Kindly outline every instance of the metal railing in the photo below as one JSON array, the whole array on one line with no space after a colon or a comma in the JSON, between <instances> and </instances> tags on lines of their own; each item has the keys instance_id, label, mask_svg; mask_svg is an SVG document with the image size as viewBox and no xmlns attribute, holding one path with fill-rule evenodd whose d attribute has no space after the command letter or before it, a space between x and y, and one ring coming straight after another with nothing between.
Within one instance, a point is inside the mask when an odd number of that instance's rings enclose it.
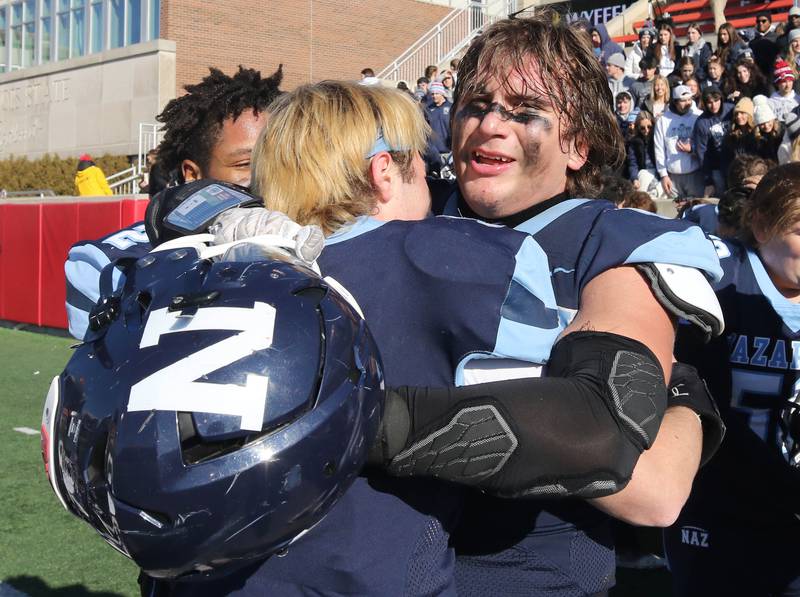
<instances>
[{"instance_id":1,"label":"metal railing","mask_svg":"<svg viewBox=\"0 0 800 597\"><path fill-rule=\"evenodd\" d=\"M499 19L506 18L514 9L517 2L506 0L493 0L487 1L469 0L460 8L456 8L449 13L435 26L423 35L402 54L378 74L378 78L395 81L406 80L411 86L422 75L428 65L443 65L465 48L482 29Z\"/></svg>"},{"instance_id":2,"label":"metal railing","mask_svg":"<svg viewBox=\"0 0 800 597\"><path fill-rule=\"evenodd\" d=\"M114 194L129 194L134 192L133 187L135 181L139 179L140 172L137 172L137 168L135 165L107 177L106 180Z\"/></svg>"},{"instance_id":3,"label":"metal railing","mask_svg":"<svg viewBox=\"0 0 800 597\"><path fill-rule=\"evenodd\" d=\"M146 156L149 151L156 148L160 142L163 134L159 129L159 125L150 123L139 123L138 155L134 163L131 167L111 175L106 178L107 181L114 194L131 194L139 192L138 183L146 166Z\"/></svg>"}]
</instances>

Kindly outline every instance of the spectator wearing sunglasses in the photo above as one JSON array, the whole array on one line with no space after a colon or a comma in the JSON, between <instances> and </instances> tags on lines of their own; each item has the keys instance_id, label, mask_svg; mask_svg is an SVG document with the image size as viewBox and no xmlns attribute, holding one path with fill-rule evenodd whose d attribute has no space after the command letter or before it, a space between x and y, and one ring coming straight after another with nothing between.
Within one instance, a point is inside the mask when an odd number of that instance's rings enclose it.
<instances>
[{"instance_id":1,"label":"spectator wearing sunglasses","mask_svg":"<svg viewBox=\"0 0 800 597\"><path fill-rule=\"evenodd\" d=\"M774 62L780 51L777 41L778 36L772 23L771 13L768 11L761 11L756 14L754 36L750 42L749 46L753 52L755 62L761 71L767 78L771 79L773 75Z\"/></svg>"}]
</instances>

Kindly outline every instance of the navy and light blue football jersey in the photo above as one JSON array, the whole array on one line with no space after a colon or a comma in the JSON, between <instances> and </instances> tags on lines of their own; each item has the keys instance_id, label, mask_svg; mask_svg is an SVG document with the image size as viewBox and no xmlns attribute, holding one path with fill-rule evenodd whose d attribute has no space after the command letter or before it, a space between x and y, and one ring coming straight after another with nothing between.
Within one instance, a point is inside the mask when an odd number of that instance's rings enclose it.
<instances>
[{"instance_id":1,"label":"navy and light blue football jersey","mask_svg":"<svg viewBox=\"0 0 800 597\"><path fill-rule=\"evenodd\" d=\"M686 219L700 226L706 234L712 235L716 235L719 222L719 215L718 206L713 204L698 204L686 209L682 214L682 218Z\"/></svg>"},{"instance_id":2,"label":"navy and light blue football jersey","mask_svg":"<svg viewBox=\"0 0 800 597\"><path fill-rule=\"evenodd\" d=\"M780 444L778 422L784 402L800 390L800 304L789 302L775 287L757 253L739 243L717 240L725 277L714 287L725 315L726 326L724 336L705 350L701 350L690 357L703 373L725 417L739 417L765 442L778 452ZM720 361L719 355L728 355L724 361Z\"/></svg>"},{"instance_id":3,"label":"navy and light blue football jersey","mask_svg":"<svg viewBox=\"0 0 800 597\"><path fill-rule=\"evenodd\" d=\"M676 358L696 366L718 404L727 428L726 438L713 458L700 470L694 482L692 492L675 525L665 531L664 538L676 594L795 595L800 588L800 563L795 556L800 535L800 477L781 454L779 417L785 402L800 389L800 304L789 302L775 287L757 253L739 243L716 240L725 275L715 288L726 321L725 334L704 345L686 326L680 326L676 348Z\"/></svg>"},{"instance_id":4,"label":"navy and light blue football jersey","mask_svg":"<svg viewBox=\"0 0 800 597\"><path fill-rule=\"evenodd\" d=\"M331 276L347 288L361 307L382 356L387 385L451 386L460 360L475 351L492 352L499 348L504 357L543 363L563 326L556 315L553 291L546 273L546 256L531 237L511 230L459 218L439 218L418 222L379 222L366 216L328 238L319 263L323 275ZM463 488L429 479L397 479L371 472L368 477L359 477L323 521L289 547L287 552L230 578L204 583L173 583L173 595L253 595L455 595L454 553L449 544L449 530L454 527L461 508ZM498 339L498 330L510 326L529 343L513 343Z\"/></svg>"},{"instance_id":5,"label":"navy and light blue football jersey","mask_svg":"<svg viewBox=\"0 0 800 597\"><path fill-rule=\"evenodd\" d=\"M106 266L121 259L137 259L152 250L149 242L142 221L128 227L108 235L96 241L82 241L71 246L65 266L66 286L66 309L70 334L79 340L83 339L88 328L89 313L100 298L101 292L108 293L121 287L125 277L120 269L112 266L107 273L108 288L101 289L101 273Z\"/></svg>"},{"instance_id":6,"label":"navy and light blue football jersey","mask_svg":"<svg viewBox=\"0 0 800 597\"><path fill-rule=\"evenodd\" d=\"M537 375L557 338L570 320L558 308L547 257L533 237L510 229L461 218L435 218L420 222L381 222L365 217L329 237L319 262L323 274L335 278L348 289L360 305L383 358L387 385L450 385L484 375ZM455 595L454 554L449 544L451 530L459 519L464 489L430 480L393 479L375 473L359 479L320 524L289 547L286 555L274 557L240 575L199 587L175 585L176 594L281 594ZM619 265L612 256L590 256L600 245L592 244L584 253L586 260L579 273L582 285L608 267ZM707 260L717 262L710 243L705 254L701 249L691 265ZM500 586L491 594L507 594ZM499 363L499 368L486 367L488 362Z\"/></svg>"},{"instance_id":7,"label":"navy and light blue football jersey","mask_svg":"<svg viewBox=\"0 0 800 597\"><path fill-rule=\"evenodd\" d=\"M457 586L460 595L591 595L608 589L615 581L615 558L609 517L585 502L548 500L513 502L471 492L459 529L455 532ZM567 326L575 316L583 289L597 274L616 266L655 262L698 267L711 279L718 280L722 273L713 245L698 227L681 220L666 219L650 213L632 209L619 209L605 200L563 199L545 202L531 218L516 224L516 229L528 233L546 253L560 321ZM453 191L444 204L444 213L458 215L464 207L457 191Z\"/></svg>"}]
</instances>

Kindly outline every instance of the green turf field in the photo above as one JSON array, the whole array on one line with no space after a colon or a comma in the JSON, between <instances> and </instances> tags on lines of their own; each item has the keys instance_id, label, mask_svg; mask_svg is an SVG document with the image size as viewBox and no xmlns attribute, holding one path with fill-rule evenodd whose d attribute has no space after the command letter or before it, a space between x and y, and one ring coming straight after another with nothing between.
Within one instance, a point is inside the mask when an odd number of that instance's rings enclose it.
<instances>
[{"instance_id":1,"label":"green turf field","mask_svg":"<svg viewBox=\"0 0 800 597\"><path fill-rule=\"evenodd\" d=\"M105 543L95 532L63 509L49 487L44 472L40 451L39 429L43 402L52 377L60 372L69 358L72 340L46 334L0 328L0 449L4 459L0 474L0 494L6 515L0 522L0 581L31 596L86 597L111 597L117 595L138 595L135 566ZM618 570L618 585L611 593L612 597L666 597L670 595L669 574L662 570L652 571ZM13 428L26 428L38 431L35 435L20 433Z\"/></svg>"},{"instance_id":2,"label":"green turf field","mask_svg":"<svg viewBox=\"0 0 800 597\"><path fill-rule=\"evenodd\" d=\"M0 450L4 458L0 474L0 493L5 514L0 521L0 580L31 596L57 595L61 597L84 596L138 595L135 566L105 543L94 531L64 510L47 484L40 452L39 431L43 401L52 378L62 370L70 355L69 347L74 341L56 336L0 328ZM36 430L36 435L21 434L13 428L26 428Z\"/></svg>"}]
</instances>

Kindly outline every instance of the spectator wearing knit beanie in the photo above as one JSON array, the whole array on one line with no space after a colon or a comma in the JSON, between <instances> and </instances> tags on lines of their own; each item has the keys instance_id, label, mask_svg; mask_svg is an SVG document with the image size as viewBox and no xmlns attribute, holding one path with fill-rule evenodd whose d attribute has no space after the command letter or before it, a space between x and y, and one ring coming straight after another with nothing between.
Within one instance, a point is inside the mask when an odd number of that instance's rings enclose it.
<instances>
[{"instance_id":1,"label":"spectator wearing knit beanie","mask_svg":"<svg viewBox=\"0 0 800 597\"><path fill-rule=\"evenodd\" d=\"M785 54L786 60L793 72L796 82L800 73L800 67L797 62L800 62L800 27L787 32L787 46Z\"/></svg>"},{"instance_id":2,"label":"spectator wearing knit beanie","mask_svg":"<svg viewBox=\"0 0 800 597\"><path fill-rule=\"evenodd\" d=\"M444 86L440 81L436 80L429 84L428 90L431 97L431 101L426 107L424 112L426 119L432 128L431 143L440 154L449 152L451 144L450 117L451 104L446 99Z\"/></svg>"},{"instance_id":3,"label":"spectator wearing knit beanie","mask_svg":"<svg viewBox=\"0 0 800 597\"><path fill-rule=\"evenodd\" d=\"M753 99L754 107L754 123L756 127L754 132L755 148L755 154L767 160L777 161L777 156L778 150L783 138L783 124L779 122L767 98L763 96L757 96Z\"/></svg>"},{"instance_id":4,"label":"spectator wearing knit beanie","mask_svg":"<svg viewBox=\"0 0 800 597\"><path fill-rule=\"evenodd\" d=\"M775 62L774 75L774 83L776 90L770 97L770 103L779 121L784 122L787 115L793 111L800 103L800 96L794 90L795 76L789 64L784 59L779 59Z\"/></svg>"},{"instance_id":5,"label":"spectator wearing knit beanie","mask_svg":"<svg viewBox=\"0 0 800 597\"><path fill-rule=\"evenodd\" d=\"M749 98L743 97L735 104L730 129L723 141L722 152L722 164L730 164L736 156L743 154L754 154L756 150L754 134L755 129L754 118L754 108L753 101Z\"/></svg>"}]
</instances>

